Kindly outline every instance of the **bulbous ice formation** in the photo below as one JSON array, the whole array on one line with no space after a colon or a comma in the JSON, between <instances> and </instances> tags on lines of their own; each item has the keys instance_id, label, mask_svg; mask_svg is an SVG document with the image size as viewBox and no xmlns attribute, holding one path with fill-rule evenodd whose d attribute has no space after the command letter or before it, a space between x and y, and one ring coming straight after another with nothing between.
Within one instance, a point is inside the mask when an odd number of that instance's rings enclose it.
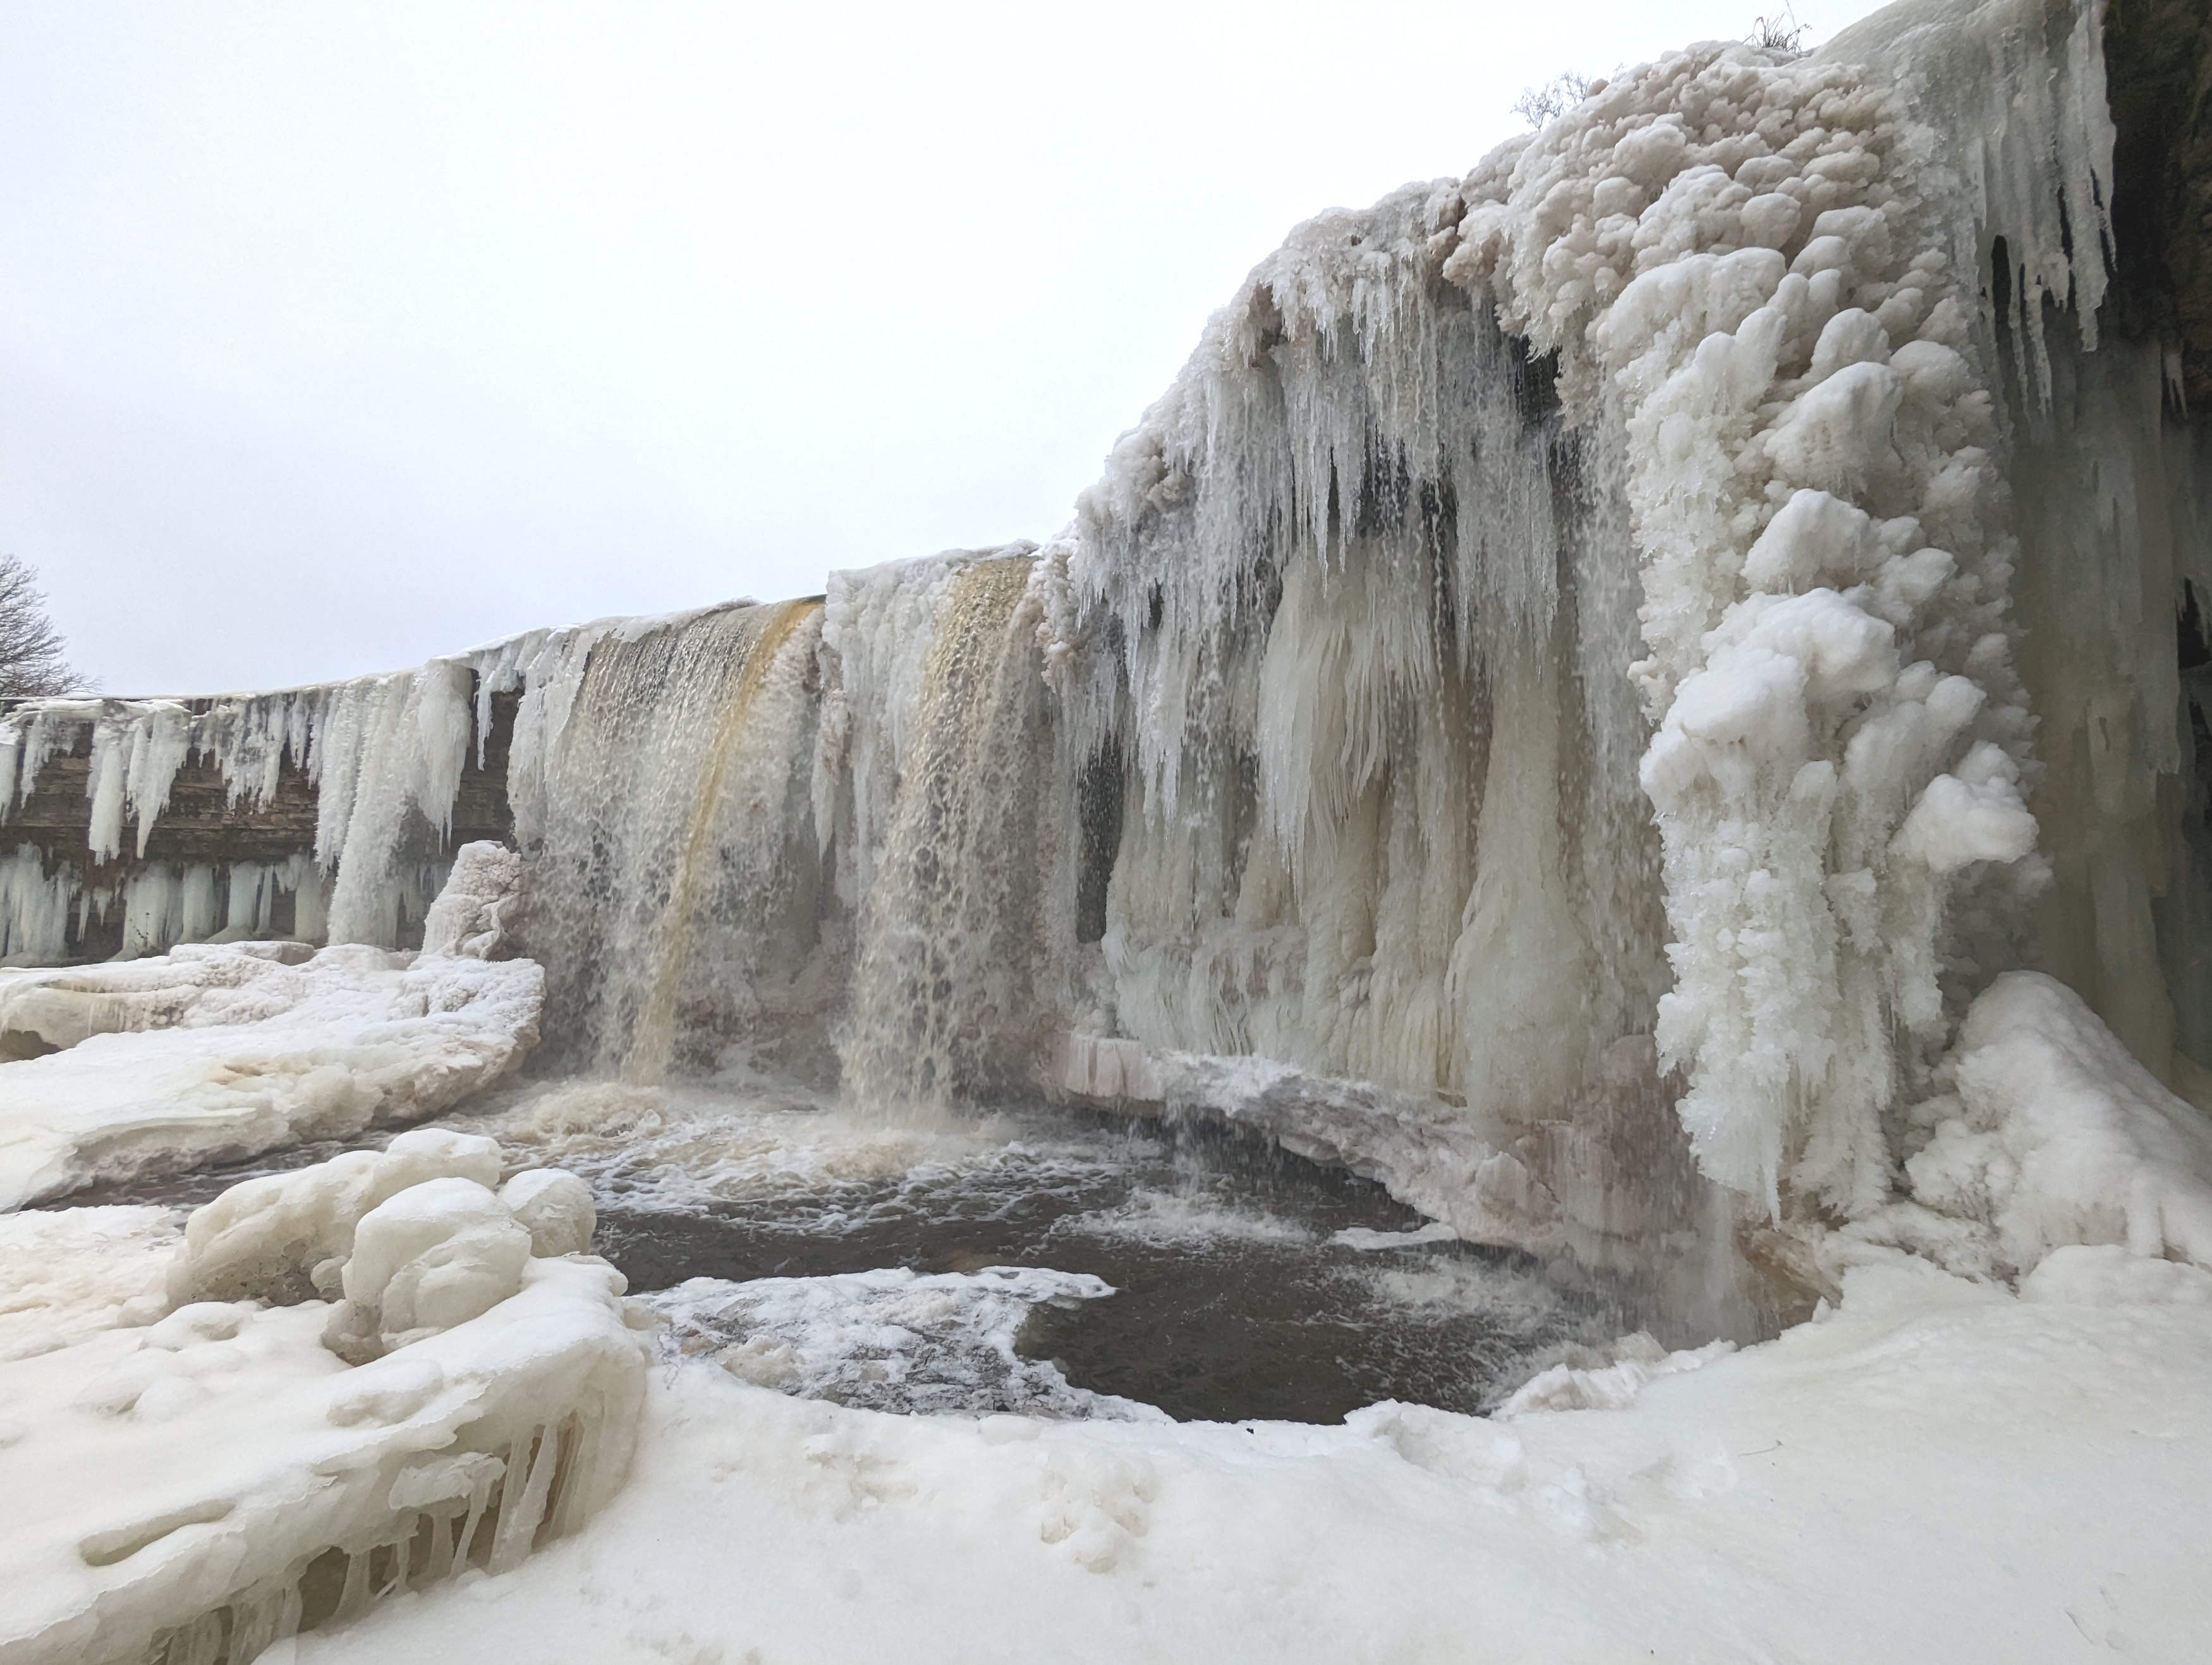
<instances>
[{"instance_id":1,"label":"bulbous ice formation","mask_svg":"<svg viewBox=\"0 0 2212 1665\"><path fill-rule=\"evenodd\" d=\"M5 1453L12 1510L0 1537L15 1581L0 1617L0 1654L27 1662L252 1657L281 1638L355 1616L377 1598L477 1569L502 1573L547 1540L574 1530L621 1486L635 1437L653 1317L623 1303L621 1277L589 1254L588 1203L577 1210L572 1175L520 1174L508 1186L556 1252L539 1255L532 1231L494 1191L502 1158L490 1139L421 1129L370 1152L237 1186L192 1214L168 1276L168 1299L143 1296L91 1314L60 1344L0 1364L0 1395L22 1420ZM343 1284L348 1300L333 1310L316 1297Z\"/></svg>"}]
</instances>

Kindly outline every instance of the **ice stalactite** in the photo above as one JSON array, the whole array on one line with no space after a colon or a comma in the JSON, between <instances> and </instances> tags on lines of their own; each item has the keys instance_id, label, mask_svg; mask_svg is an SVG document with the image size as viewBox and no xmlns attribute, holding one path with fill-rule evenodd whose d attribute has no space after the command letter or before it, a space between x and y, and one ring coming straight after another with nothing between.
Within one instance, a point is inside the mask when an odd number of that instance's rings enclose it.
<instances>
[{"instance_id":1,"label":"ice stalactite","mask_svg":"<svg viewBox=\"0 0 2212 1665\"><path fill-rule=\"evenodd\" d=\"M1633 772L1646 731L1617 673L1634 641L1634 559L1607 434L1567 427L1547 371L1440 275L1460 197L1447 182L1406 188L1364 214L1335 213L1302 227L1215 320L1174 388L1117 447L1105 478L1083 498L1073 537L1046 550L1048 653L1078 769L1100 757L1126 759L1126 800L1100 943L1107 1019L1146 1045L1210 1054L1255 1052L1316 1072L1464 1097L1477 1121L1561 1115L1612 1040L1644 1027L1662 981L1654 854Z\"/></svg>"},{"instance_id":2,"label":"ice stalactite","mask_svg":"<svg viewBox=\"0 0 2212 1665\"><path fill-rule=\"evenodd\" d=\"M66 957L70 915L82 885L75 872L64 866L52 870L38 847L26 843L18 846L0 862L0 964L52 964Z\"/></svg>"}]
</instances>

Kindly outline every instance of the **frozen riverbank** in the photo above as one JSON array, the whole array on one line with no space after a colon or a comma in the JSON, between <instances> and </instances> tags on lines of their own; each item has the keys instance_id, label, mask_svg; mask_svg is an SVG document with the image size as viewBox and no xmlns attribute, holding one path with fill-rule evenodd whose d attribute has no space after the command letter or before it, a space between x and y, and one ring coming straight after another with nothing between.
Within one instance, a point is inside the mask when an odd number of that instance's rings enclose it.
<instances>
[{"instance_id":1,"label":"frozen riverbank","mask_svg":"<svg viewBox=\"0 0 2212 1665\"><path fill-rule=\"evenodd\" d=\"M395 1601L346 1634L301 1640L300 1661L353 1665L439 1656L513 1662L599 1661L2046 1661L2098 1656L2189 1660L2212 1624L2199 1547L2212 1472L2212 1273L2079 1249L2050 1261L2019 1297L1922 1269L1857 1272L1836 1316L1643 1389L1630 1408L1534 1413L1493 1421L1382 1405L1334 1427L904 1419L789 1400L697 1365L655 1378L632 1485L599 1523L513 1575Z\"/></svg>"}]
</instances>

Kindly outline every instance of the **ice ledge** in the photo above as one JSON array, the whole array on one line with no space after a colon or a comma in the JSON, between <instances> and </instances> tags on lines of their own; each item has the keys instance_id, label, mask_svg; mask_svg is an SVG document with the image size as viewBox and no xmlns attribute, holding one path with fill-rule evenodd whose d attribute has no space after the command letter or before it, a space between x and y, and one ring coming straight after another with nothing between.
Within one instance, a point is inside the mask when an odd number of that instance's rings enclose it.
<instances>
[{"instance_id":1,"label":"ice ledge","mask_svg":"<svg viewBox=\"0 0 2212 1665\"><path fill-rule=\"evenodd\" d=\"M1513 1123L1440 1098L1320 1076L1266 1058L1216 1056L1152 1048L1136 1040L1071 1031L1053 1036L1038 1055L1038 1081L1053 1099L1137 1115L1191 1115L1255 1130L1292 1153L1368 1176L1468 1242L1517 1249L1550 1259L1565 1258L1620 1283L1656 1319L1664 1315L1707 1335L1757 1328L1737 1298L1727 1249L1729 1212L1724 1200L1696 1172L1672 1107L1680 1084L1661 1075L1650 1037L1626 1036L1609 1048L1591 1085L1558 1119Z\"/></svg>"}]
</instances>

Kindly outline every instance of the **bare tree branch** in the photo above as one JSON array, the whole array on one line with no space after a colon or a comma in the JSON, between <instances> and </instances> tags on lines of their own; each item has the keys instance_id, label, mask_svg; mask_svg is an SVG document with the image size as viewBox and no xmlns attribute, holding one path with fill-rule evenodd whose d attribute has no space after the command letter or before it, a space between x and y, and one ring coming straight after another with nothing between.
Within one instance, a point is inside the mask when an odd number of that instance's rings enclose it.
<instances>
[{"instance_id":1,"label":"bare tree branch","mask_svg":"<svg viewBox=\"0 0 2212 1665\"><path fill-rule=\"evenodd\" d=\"M0 555L0 698L60 695L70 691L81 682L66 662L64 641L47 615L46 599L37 586L35 569L14 555Z\"/></svg>"}]
</instances>

